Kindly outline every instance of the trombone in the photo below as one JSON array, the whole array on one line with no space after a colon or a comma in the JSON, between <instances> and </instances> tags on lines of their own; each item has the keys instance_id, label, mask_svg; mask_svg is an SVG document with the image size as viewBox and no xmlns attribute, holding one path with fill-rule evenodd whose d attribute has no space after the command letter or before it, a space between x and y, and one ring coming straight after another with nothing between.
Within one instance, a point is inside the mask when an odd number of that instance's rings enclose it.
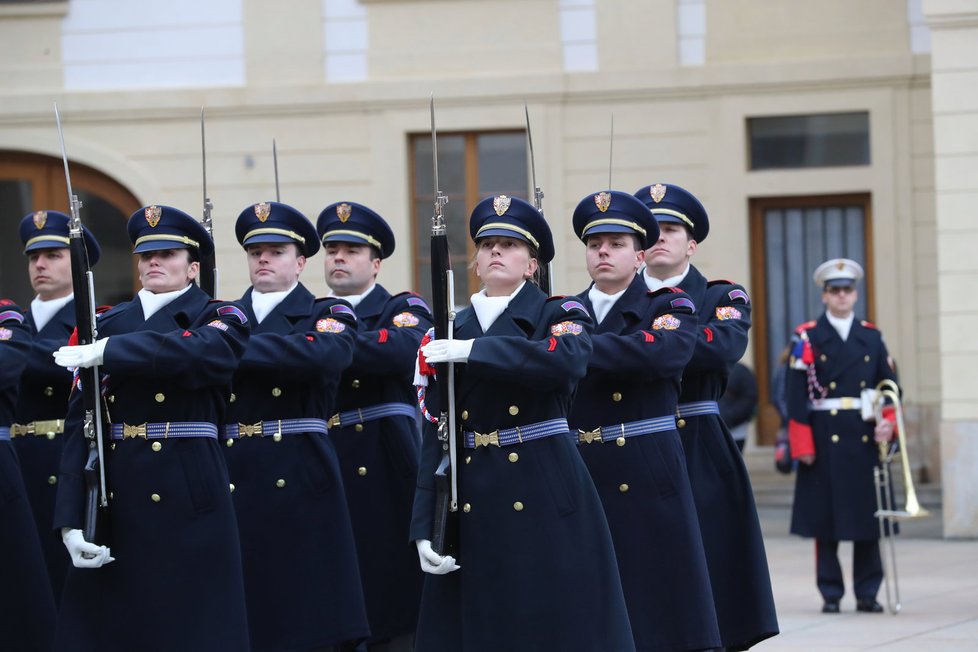
<instances>
[{"instance_id":1,"label":"trombone","mask_svg":"<svg viewBox=\"0 0 978 652\"><path fill-rule=\"evenodd\" d=\"M895 549L894 528L896 521L929 516L929 512L919 505L913 481L906 444L906 433L899 387L893 380L885 379L877 385L873 402L873 409L878 423L882 420L884 407L892 406L895 412L897 431L897 446L892 441L878 442L880 464L873 469L877 503L876 515L879 524L880 538L887 541L888 555L883 554L884 580L888 611L895 616L902 608L900 600ZM890 464L899 453L902 469L905 498L903 509L896 509L891 481ZM892 573L892 590L890 579Z\"/></svg>"}]
</instances>

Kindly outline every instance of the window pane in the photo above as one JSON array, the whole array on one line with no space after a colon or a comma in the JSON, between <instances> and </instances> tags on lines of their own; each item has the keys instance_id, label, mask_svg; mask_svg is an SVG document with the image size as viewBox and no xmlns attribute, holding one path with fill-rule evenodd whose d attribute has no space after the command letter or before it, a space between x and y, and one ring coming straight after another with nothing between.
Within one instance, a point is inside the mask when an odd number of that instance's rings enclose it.
<instances>
[{"instance_id":1,"label":"window pane","mask_svg":"<svg viewBox=\"0 0 978 652\"><path fill-rule=\"evenodd\" d=\"M26 308L34 295L30 286L26 258L22 255L23 247L18 234L19 223L23 216L31 212L32 194L32 185L29 181L19 180L0 180L0 206L4 206L3 231L5 237L0 240L0 298L7 298Z\"/></svg>"},{"instance_id":2,"label":"window pane","mask_svg":"<svg viewBox=\"0 0 978 652\"><path fill-rule=\"evenodd\" d=\"M480 135L477 139L479 197L485 197L502 194L528 199L527 184L529 174L526 135L524 131L517 133L493 134Z\"/></svg>"},{"instance_id":3,"label":"window pane","mask_svg":"<svg viewBox=\"0 0 978 652\"><path fill-rule=\"evenodd\" d=\"M869 133L869 112L755 118L747 119L750 144L750 168L754 170L765 169L865 165L870 164Z\"/></svg>"},{"instance_id":4,"label":"window pane","mask_svg":"<svg viewBox=\"0 0 978 652\"><path fill-rule=\"evenodd\" d=\"M77 193L82 204L80 216L83 223L95 234L101 249L100 259L93 269L95 285L95 298L97 305L113 305L133 298L133 264L132 245L127 235L126 224L129 215L125 215L98 195L82 190Z\"/></svg>"}]
</instances>

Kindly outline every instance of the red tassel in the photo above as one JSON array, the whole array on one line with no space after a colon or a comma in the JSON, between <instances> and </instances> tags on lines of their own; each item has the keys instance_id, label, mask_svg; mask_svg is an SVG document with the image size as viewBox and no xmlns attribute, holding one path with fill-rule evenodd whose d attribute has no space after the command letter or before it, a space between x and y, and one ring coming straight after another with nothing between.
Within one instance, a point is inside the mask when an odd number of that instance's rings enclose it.
<instances>
[{"instance_id":1,"label":"red tassel","mask_svg":"<svg viewBox=\"0 0 978 652\"><path fill-rule=\"evenodd\" d=\"M802 357L802 361L806 366L813 364L815 359L813 350L809 341L805 341L803 345Z\"/></svg>"},{"instance_id":2,"label":"red tassel","mask_svg":"<svg viewBox=\"0 0 978 652\"><path fill-rule=\"evenodd\" d=\"M76 326L73 330L68 340L67 345L74 346L78 344L78 330Z\"/></svg>"},{"instance_id":3,"label":"red tassel","mask_svg":"<svg viewBox=\"0 0 978 652\"><path fill-rule=\"evenodd\" d=\"M418 352L418 365L419 373L423 376L436 376L436 370L432 365L428 364L423 354L420 349L434 339L429 331L424 336L421 341Z\"/></svg>"}]
</instances>

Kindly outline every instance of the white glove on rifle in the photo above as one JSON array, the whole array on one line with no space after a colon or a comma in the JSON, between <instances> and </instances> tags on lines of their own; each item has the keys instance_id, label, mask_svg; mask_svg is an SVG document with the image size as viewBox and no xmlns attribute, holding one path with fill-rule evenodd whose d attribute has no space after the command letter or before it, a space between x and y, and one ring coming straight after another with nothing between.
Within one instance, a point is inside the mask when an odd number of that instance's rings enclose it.
<instances>
[{"instance_id":1,"label":"white glove on rifle","mask_svg":"<svg viewBox=\"0 0 978 652\"><path fill-rule=\"evenodd\" d=\"M56 364L63 367L89 367L103 364L103 360L105 347L109 337L106 337L91 344L68 346L63 346L53 353Z\"/></svg>"},{"instance_id":2,"label":"white glove on rifle","mask_svg":"<svg viewBox=\"0 0 978 652\"><path fill-rule=\"evenodd\" d=\"M62 537L73 564L77 568L98 568L114 560L108 547L91 544L85 540L81 529L62 528Z\"/></svg>"},{"instance_id":3,"label":"white glove on rifle","mask_svg":"<svg viewBox=\"0 0 978 652\"><path fill-rule=\"evenodd\" d=\"M467 361L473 345L474 340L470 339L458 339L454 340L435 340L430 342L420 349L428 363L457 362L463 363Z\"/></svg>"},{"instance_id":4,"label":"white glove on rifle","mask_svg":"<svg viewBox=\"0 0 978 652\"><path fill-rule=\"evenodd\" d=\"M418 551L422 571L434 575L443 575L457 570L460 568L453 557L440 555L432 549L431 541L426 539L419 539L415 541Z\"/></svg>"}]
</instances>

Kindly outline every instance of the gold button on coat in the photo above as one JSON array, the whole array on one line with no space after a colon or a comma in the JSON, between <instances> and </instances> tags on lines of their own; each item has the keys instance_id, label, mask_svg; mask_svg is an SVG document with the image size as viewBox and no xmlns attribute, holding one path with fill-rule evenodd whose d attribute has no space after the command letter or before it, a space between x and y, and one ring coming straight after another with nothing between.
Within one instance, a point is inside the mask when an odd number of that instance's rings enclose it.
<instances>
[{"instance_id":1,"label":"gold button on coat","mask_svg":"<svg viewBox=\"0 0 978 652\"><path fill-rule=\"evenodd\" d=\"M467 410L463 410L461 413L461 417L463 420L467 420L469 418L469 414Z\"/></svg>"},{"instance_id":2,"label":"gold button on coat","mask_svg":"<svg viewBox=\"0 0 978 652\"><path fill-rule=\"evenodd\" d=\"M159 494L155 493L154 492L151 496L151 500L154 502L160 502L161 498Z\"/></svg>"},{"instance_id":3,"label":"gold button on coat","mask_svg":"<svg viewBox=\"0 0 978 652\"><path fill-rule=\"evenodd\" d=\"M109 395L107 398L108 402L113 403L114 403L115 399L115 395Z\"/></svg>"},{"instance_id":4,"label":"gold button on coat","mask_svg":"<svg viewBox=\"0 0 978 652\"><path fill-rule=\"evenodd\" d=\"M622 494L623 493L627 492L629 489L629 485L625 483L624 483L619 486L619 490Z\"/></svg>"},{"instance_id":5,"label":"gold button on coat","mask_svg":"<svg viewBox=\"0 0 978 652\"><path fill-rule=\"evenodd\" d=\"M233 493L235 489L235 485L232 483L229 484L229 489L231 493Z\"/></svg>"},{"instance_id":6,"label":"gold button on coat","mask_svg":"<svg viewBox=\"0 0 978 652\"><path fill-rule=\"evenodd\" d=\"M862 442L864 443L866 443L870 440L869 439L868 435L863 435L862 438Z\"/></svg>"},{"instance_id":7,"label":"gold button on coat","mask_svg":"<svg viewBox=\"0 0 978 652\"><path fill-rule=\"evenodd\" d=\"M52 432L47 432L46 435L45 435L48 440L52 440L56 437L56 433Z\"/></svg>"},{"instance_id":8,"label":"gold button on coat","mask_svg":"<svg viewBox=\"0 0 978 652\"><path fill-rule=\"evenodd\" d=\"M519 458L518 454L514 452L508 454L508 460L513 463L517 462Z\"/></svg>"},{"instance_id":9,"label":"gold button on coat","mask_svg":"<svg viewBox=\"0 0 978 652\"><path fill-rule=\"evenodd\" d=\"M151 446L152 450L156 452L159 452L162 448L162 444L159 442L153 442Z\"/></svg>"},{"instance_id":10,"label":"gold button on coat","mask_svg":"<svg viewBox=\"0 0 978 652\"><path fill-rule=\"evenodd\" d=\"M367 473L367 468L362 466L358 468L357 472L359 476L365 476Z\"/></svg>"},{"instance_id":11,"label":"gold button on coat","mask_svg":"<svg viewBox=\"0 0 978 652\"><path fill-rule=\"evenodd\" d=\"M686 423L685 419L681 418L677 420L677 425L680 429L681 428L685 427Z\"/></svg>"},{"instance_id":12,"label":"gold button on coat","mask_svg":"<svg viewBox=\"0 0 978 652\"><path fill-rule=\"evenodd\" d=\"M511 405L508 410L510 415L516 416L519 412L519 407L515 405Z\"/></svg>"},{"instance_id":13,"label":"gold button on coat","mask_svg":"<svg viewBox=\"0 0 978 652\"><path fill-rule=\"evenodd\" d=\"M471 506L468 502L463 505L463 512L468 514L471 510Z\"/></svg>"},{"instance_id":14,"label":"gold button on coat","mask_svg":"<svg viewBox=\"0 0 978 652\"><path fill-rule=\"evenodd\" d=\"M277 432L272 436L273 441L278 442L282 441L282 434Z\"/></svg>"},{"instance_id":15,"label":"gold button on coat","mask_svg":"<svg viewBox=\"0 0 978 652\"><path fill-rule=\"evenodd\" d=\"M616 402L618 402L622 400L622 395L621 393L616 391L612 395L612 400Z\"/></svg>"},{"instance_id":16,"label":"gold button on coat","mask_svg":"<svg viewBox=\"0 0 978 652\"><path fill-rule=\"evenodd\" d=\"M838 434L833 434L831 437L831 441L834 443L836 443L838 442L840 438Z\"/></svg>"},{"instance_id":17,"label":"gold button on coat","mask_svg":"<svg viewBox=\"0 0 978 652\"><path fill-rule=\"evenodd\" d=\"M279 387L274 387L271 391L271 393L273 397L277 397L281 396L282 392L282 391Z\"/></svg>"},{"instance_id":18,"label":"gold button on coat","mask_svg":"<svg viewBox=\"0 0 978 652\"><path fill-rule=\"evenodd\" d=\"M57 482L57 477L53 475L49 476L47 481L49 485L55 485Z\"/></svg>"},{"instance_id":19,"label":"gold button on coat","mask_svg":"<svg viewBox=\"0 0 978 652\"><path fill-rule=\"evenodd\" d=\"M871 359L869 355L865 355L864 357L864 361L868 363Z\"/></svg>"},{"instance_id":20,"label":"gold button on coat","mask_svg":"<svg viewBox=\"0 0 978 652\"><path fill-rule=\"evenodd\" d=\"M861 388L865 388L866 386L866 381L860 381L860 386Z\"/></svg>"},{"instance_id":21,"label":"gold button on coat","mask_svg":"<svg viewBox=\"0 0 978 652\"><path fill-rule=\"evenodd\" d=\"M360 381L356 379L354 379L351 383L352 388L356 389L360 387Z\"/></svg>"},{"instance_id":22,"label":"gold button on coat","mask_svg":"<svg viewBox=\"0 0 978 652\"><path fill-rule=\"evenodd\" d=\"M623 437L618 437L616 440L616 444L620 447L624 446L626 443L626 439Z\"/></svg>"},{"instance_id":23,"label":"gold button on coat","mask_svg":"<svg viewBox=\"0 0 978 652\"><path fill-rule=\"evenodd\" d=\"M226 446L228 447L232 447L234 444L234 440L232 439L227 439L226 442Z\"/></svg>"},{"instance_id":24,"label":"gold button on coat","mask_svg":"<svg viewBox=\"0 0 978 652\"><path fill-rule=\"evenodd\" d=\"M156 402L161 403L165 401L165 395L162 393L156 393L154 398Z\"/></svg>"},{"instance_id":25,"label":"gold button on coat","mask_svg":"<svg viewBox=\"0 0 978 652\"><path fill-rule=\"evenodd\" d=\"M832 390L836 389L837 385L835 381L833 381L829 383L829 389Z\"/></svg>"},{"instance_id":26,"label":"gold button on coat","mask_svg":"<svg viewBox=\"0 0 978 652\"><path fill-rule=\"evenodd\" d=\"M519 501L516 501L513 505L514 510L520 512L518 511L523 511L524 507L523 503Z\"/></svg>"},{"instance_id":27,"label":"gold button on coat","mask_svg":"<svg viewBox=\"0 0 978 652\"><path fill-rule=\"evenodd\" d=\"M49 386L45 387L43 391L44 395L49 397L53 395L53 388Z\"/></svg>"},{"instance_id":28,"label":"gold button on coat","mask_svg":"<svg viewBox=\"0 0 978 652\"><path fill-rule=\"evenodd\" d=\"M283 479L278 479L276 482L276 487L281 488L285 486L285 480Z\"/></svg>"},{"instance_id":29,"label":"gold button on coat","mask_svg":"<svg viewBox=\"0 0 978 652\"><path fill-rule=\"evenodd\" d=\"M236 401L236 397L235 393L231 393L229 398L229 402L233 403Z\"/></svg>"},{"instance_id":30,"label":"gold button on coat","mask_svg":"<svg viewBox=\"0 0 978 652\"><path fill-rule=\"evenodd\" d=\"M354 426L354 430L357 432L362 432L363 430L364 429L362 424L357 424Z\"/></svg>"},{"instance_id":31,"label":"gold button on coat","mask_svg":"<svg viewBox=\"0 0 978 652\"><path fill-rule=\"evenodd\" d=\"M827 361L827 357L825 354L821 354L820 356L820 360L821 362L825 362Z\"/></svg>"},{"instance_id":32,"label":"gold button on coat","mask_svg":"<svg viewBox=\"0 0 978 652\"><path fill-rule=\"evenodd\" d=\"M831 409L830 411L830 415L832 416L836 416L838 414L838 410L836 409Z\"/></svg>"},{"instance_id":33,"label":"gold button on coat","mask_svg":"<svg viewBox=\"0 0 978 652\"><path fill-rule=\"evenodd\" d=\"M468 464L471 462L471 456L466 456L465 459L465 463Z\"/></svg>"}]
</instances>

